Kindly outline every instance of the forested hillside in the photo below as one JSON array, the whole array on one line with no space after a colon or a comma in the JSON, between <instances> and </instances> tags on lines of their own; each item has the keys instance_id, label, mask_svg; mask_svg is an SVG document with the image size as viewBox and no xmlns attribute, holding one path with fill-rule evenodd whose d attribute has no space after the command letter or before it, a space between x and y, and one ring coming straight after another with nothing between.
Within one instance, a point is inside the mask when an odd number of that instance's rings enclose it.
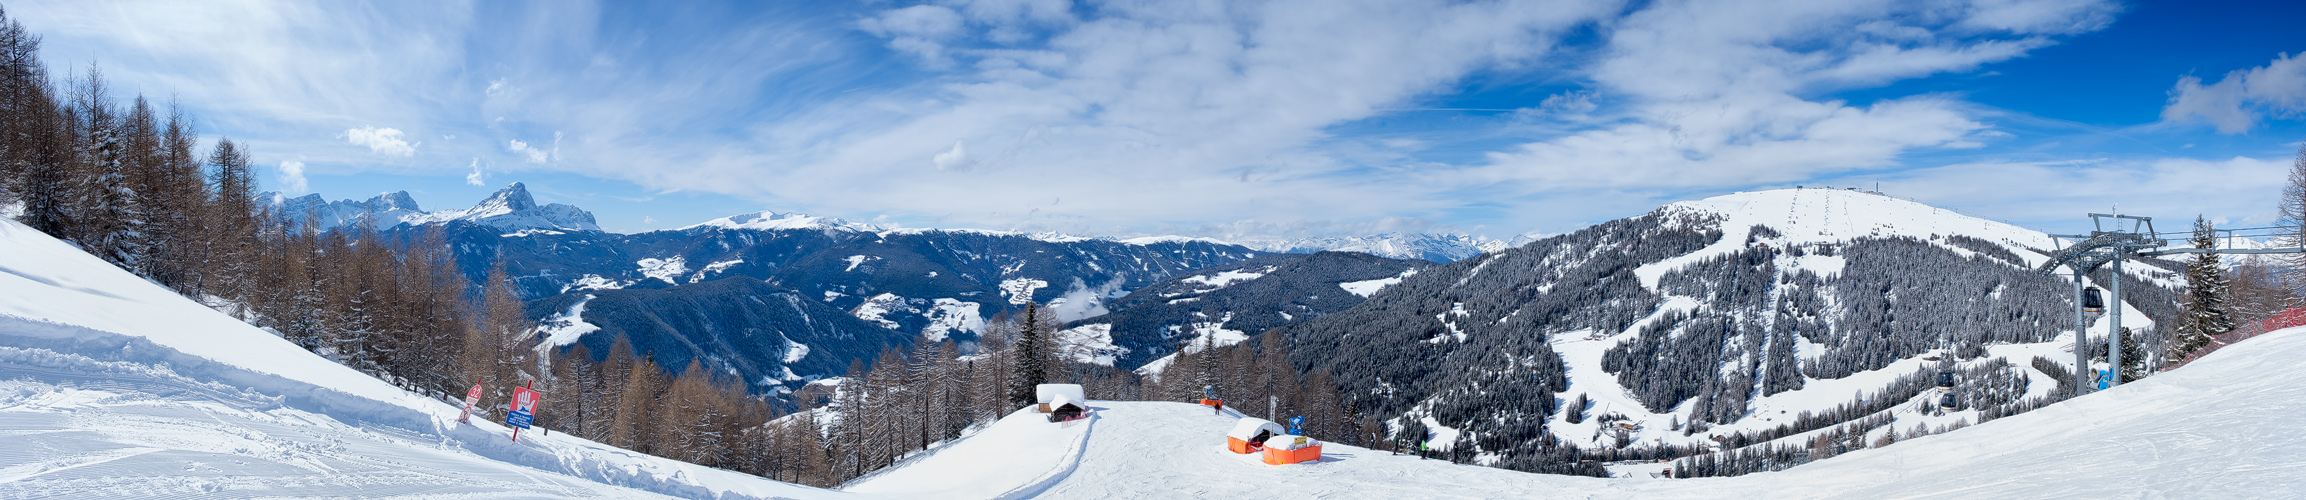
<instances>
[{"instance_id":1,"label":"forested hillside","mask_svg":"<svg viewBox=\"0 0 2306 500\"><path fill-rule=\"evenodd\" d=\"M2026 359L1988 353L1990 345L2044 345L2071 331L2071 284L2032 271L2051 242L2041 234L1872 194L1837 190L1788 190L1741 194L1682 204L1480 257L1426 269L1349 310L1283 328L1297 368L1332 370L1354 406L1418 436L1430 427L1506 467L1565 471L1559 460L1531 460L1567 443L1622 450L1639 441L1652 455L1677 456L1676 447L1730 443L1807 431L1873 414L1892 404L1918 397L1927 384L1882 373L1921 358L2004 367L1976 369L1962 407L1988 413L2011 411L2050 389L2027 388ZM2169 273L2153 266L2131 266L2125 289L2132 304L2149 304L2129 326L2145 332L2170 309ZM1860 391L1860 398L1799 392L1809 383L1873 379L1881 382L1828 384ZM1819 417L1778 431L1778 410L1812 412ZM1596 428L1586 414L1606 422L1627 422L1628 432ZM1633 407L1587 403L1605 396ZM1572 380L1573 371L1609 377Z\"/></svg>"}]
</instances>

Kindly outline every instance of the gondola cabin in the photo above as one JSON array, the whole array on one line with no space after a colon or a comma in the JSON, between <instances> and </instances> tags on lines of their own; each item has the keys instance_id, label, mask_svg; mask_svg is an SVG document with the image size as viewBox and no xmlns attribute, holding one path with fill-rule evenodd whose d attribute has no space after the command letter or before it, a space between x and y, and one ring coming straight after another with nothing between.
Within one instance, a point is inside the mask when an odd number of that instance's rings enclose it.
<instances>
[{"instance_id":1,"label":"gondola cabin","mask_svg":"<svg viewBox=\"0 0 2306 500\"><path fill-rule=\"evenodd\" d=\"M1257 453L1263 450L1267 442L1277 436L1286 436L1286 430L1277 424L1267 420L1250 417L1238 419L1236 426L1227 434L1227 445L1229 450L1238 454L1246 454Z\"/></svg>"},{"instance_id":2,"label":"gondola cabin","mask_svg":"<svg viewBox=\"0 0 2306 500\"><path fill-rule=\"evenodd\" d=\"M1071 400L1078 403L1087 401L1082 387L1077 384L1041 384L1036 387L1037 403L1037 411L1041 413L1049 413L1054 409L1052 403L1056 397L1067 397Z\"/></svg>"},{"instance_id":3,"label":"gondola cabin","mask_svg":"<svg viewBox=\"0 0 2306 500\"><path fill-rule=\"evenodd\" d=\"M1937 375L1937 389L1942 392L1951 391L1955 385L1955 372L1952 370L1940 370Z\"/></svg>"},{"instance_id":4,"label":"gondola cabin","mask_svg":"<svg viewBox=\"0 0 2306 500\"><path fill-rule=\"evenodd\" d=\"M2106 304L2101 294L2101 290L2096 287L2089 287L2084 290L2082 297L2082 306L2085 313L2095 315L2104 313L2106 309Z\"/></svg>"},{"instance_id":5,"label":"gondola cabin","mask_svg":"<svg viewBox=\"0 0 2306 500\"><path fill-rule=\"evenodd\" d=\"M1941 396L1939 404L1939 408L1944 411L1954 411L1958 410L1958 402L1955 396L1949 392Z\"/></svg>"}]
</instances>

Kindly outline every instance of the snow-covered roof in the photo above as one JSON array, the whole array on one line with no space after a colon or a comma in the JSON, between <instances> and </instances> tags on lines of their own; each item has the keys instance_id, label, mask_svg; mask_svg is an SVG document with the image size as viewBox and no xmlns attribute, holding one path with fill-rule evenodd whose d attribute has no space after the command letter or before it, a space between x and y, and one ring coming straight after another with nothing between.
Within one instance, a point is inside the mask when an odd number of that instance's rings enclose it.
<instances>
[{"instance_id":1,"label":"snow-covered roof","mask_svg":"<svg viewBox=\"0 0 2306 500\"><path fill-rule=\"evenodd\" d=\"M1049 402L1050 408L1054 410L1069 404L1079 407L1082 406L1078 401L1065 394L1058 394Z\"/></svg>"},{"instance_id":2,"label":"snow-covered roof","mask_svg":"<svg viewBox=\"0 0 2306 500\"><path fill-rule=\"evenodd\" d=\"M1322 445L1320 441L1306 436L1297 436L1283 435L1271 438L1263 444L1267 448L1285 450L1291 450Z\"/></svg>"},{"instance_id":3,"label":"snow-covered roof","mask_svg":"<svg viewBox=\"0 0 2306 500\"><path fill-rule=\"evenodd\" d=\"M1041 384L1036 387L1037 403L1053 403L1057 397L1068 397L1073 401L1088 401L1081 386L1077 384Z\"/></svg>"},{"instance_id":4,"label":"snow-covered roof","mask_svg":"<svg viewBox=\"0 0 2306 500\"><path fill-rule=\"evenodd\" d=\"M1238 421L1233 430L1228 433L1228 437L1246 441L1253 438L1261 429L1275 435L1281 435L1286 434L1286 430L1274 422L1254 417L1244 417Z\"/></svg>"}]
</instances>

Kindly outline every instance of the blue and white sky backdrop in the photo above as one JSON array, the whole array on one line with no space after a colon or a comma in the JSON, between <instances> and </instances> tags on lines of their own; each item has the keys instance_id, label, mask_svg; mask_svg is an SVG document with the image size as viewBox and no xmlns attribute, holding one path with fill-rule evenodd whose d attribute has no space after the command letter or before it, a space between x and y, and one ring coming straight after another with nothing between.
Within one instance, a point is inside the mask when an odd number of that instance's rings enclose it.
<instances>
[{"instance_id":1,"label":"blue and white sky backdrop","mask_svg":"<svg viewBox=\"0 0 2306 500\"><path fill-rule=\"evenodd\" d=\"M31 0L4 3L8 14L44 36L47 62L77 72L95 64L122 91L182 100L209 138L226 137L252 145L269 189L343 199L409 189L427 209L465 207L510 181L526 182L541 201L579 204L614 232L670 228L764 208L912 227L971 227L1104 235L1179 234L1225 237L1453 230L1503 238L1527 232L1558 233L1684 199L1790 185L1880 187L1890 194L2049 231L2082 228L2084 212L2112 210L2176 219L2201 214L2237 225L2267 222L2306 127L2306 2L2021 0L1547 1L1087 1L1045 0L634 2L116 2Z\"/></svg>"}]
</instances>

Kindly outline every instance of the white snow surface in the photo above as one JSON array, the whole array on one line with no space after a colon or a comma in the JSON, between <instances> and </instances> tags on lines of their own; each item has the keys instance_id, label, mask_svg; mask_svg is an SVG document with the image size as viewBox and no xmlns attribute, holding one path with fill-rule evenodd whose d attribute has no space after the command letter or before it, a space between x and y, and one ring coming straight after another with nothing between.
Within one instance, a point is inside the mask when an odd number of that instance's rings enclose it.
<instances>
[{"instance_id":1,"label":"white snow surface","mask_svg":"<svg viewBox=\"0 0 2306 500\"><path fill-rule=\"evenodd\" d=\"M583 290L599 290L620 289L631 284L593 274L587 274L563 286L562 293Z\"/></svg>"},{"instance_id":2,"label":"white snow surface","mask_svg":"<svg viewBox=\"0 0 2306 500\"><path fill-rule=\"evenodd\" d=\"M819 217L795 213L780 214L770 211L761 211L713 219L702 223L673 229L677 231L685 231L714 228L730 230L788 230L792 229L813 230L838 230L862 232L875 232L881 229L868 224L854 223L840 219Z\"/></svg>"},{"instance_id":3,"label":"white snow surface","mask_svg":"<svg viewBox=\"0 0 2306 500\"><path fill-rule=\"evenodd\" d=\"M685 260L682 256L674 256L667 258L645 258L636 262L638 272L648 278L663 280L669 284L679 285L677 279L687 272Z\"/></svg>"},{"instance_id":4,"label":"white snow surface","mask_svg":"<svg viewBox=\"0 0 2306 500\"><path fill-rule=\"evenodd\" d=\"M1230 270L1208 275L1196 275L1187 277L1180 280L1181 282L1192 283L1210 286L1205 291L1221 289L1234 284L1254 280L1262 277L1273 270L1271 265L1257 270Z\"/></svg>"},{"instance_id":5,"label":"white snow surface","mask_svg":"<svg viewBox=\"0 0 2306 500\"><path fill-rule=\"evenodd\" d=\"M1369 280L1339 283L1338 286L1351 293L1365 298L1373 295L1384 288L1399 283L1404 279L1417 274L1417 269L1408 269L1398 276Z\"/></svg>"},{"instance_id":6,"label":"white snow surface","mask_svg":"<svg viewBox=\"0 0 2306 500\"><path fill-rule=\"evenodd\" d=\"M906 310L906 298L890 293L883 293L868 298L850 311L851 315L861 320L877 324L885 328L893 329L898 328L900 324L885 318L893 310Z\"/></svg>"},{"instance_id":7,"label":"white snow surface","mask_svg":"<svg viewBox=\"0 0 2306 500\"><path fill-rule=\"evenodd\" d=\"M921 333L926 340L933 342L940 342L957 332L967 332L973 334L980 334L984 326L984 319L978 315L980 304L949 298L938 298L933 300L932 308L923 314L930 322Z\"/></svg>"},{"instance_id":8,"label":"white snow surface","mask_svg":"<svg viewBox=\"0 0 2306 500\"><path fill-rule=\"evenodd\" d=\"M600 326L584 321L582 317L586 304L597 296L589 294L561 314L539 321L539 332L546 337L546 344L553 346L565 346L576 342L585 334L600 330Z\"/></svg>"},{"instance_id":9,"label":"white snow surface","mask_svg":"<svg viewBox=\"0 0 2306 500\"><path fill-rule=\"evenodd\" d=\"M0 498L111 496L228 498L333 496L458 498L553 497L831 498L832 492L632 453L567 435L525 432L513 443L508 428L478 419L470 426L455 423L459 408L403 390L317 356L280 338L177 295L13 221L0 220L0 315L0 434Z\"/></svg>"},{"instance_id":10,"label":"white snow surface","mask_svg":"<svg viewBox=\"0 0 2306 500\"><path fill-rule=\"evenodd\" d=\"M1045 280L1025 278L1015 278L1002 281L999 285L999 289L1012 305L1022 305L1032 302L1035 291L1049 285Z\"/></svg>"},{"instance_id":11,"label":"white snow surface","mask_svg":"<svg viewBox=\"0 0 2306 500\"><path fill-rule=\"evenodd\" d=\"M882 494L902 498L945 499L993 499L1032 498L1055 481L1063 480L1080 463L1092 430L1106 402L1090 402L1091 419L1070 426L1048 422L1044 415L1027 406L976 433L920 453L890 468L849 483L843 490L849 492ZM1163 496L1156 492L1148 492L1152 496Z\"/></svg>"},{"instance_id":12,"label":"white snow surface","mask_svg":"<svg viewBox=\"0 0 2306 500\"><path fill-rule=\"evenodd\" d=\"M995 424L1005 437L974 444L993 432L971 436L868 481L878 490L852 486L849 491L906 492L929 498L1265 498L1282 491L1290 498L1658 498L1681 499L1756 498L2028 498L2051 499L2142 498L2299 498L2306 493L2306 426L2306 387L2292 382L2306 370L2292 361L2306 355L2306 327L2271 334L2222 350L2184 368L2024 414L1843 455L1786 470L1735 477L1680 480L1610 479L1534 474L1402 456L1329 442L1319 462L1276 467L1224 449L1224 436L1242 416L1185 403L1097 401L1091 405L1097 416L1078 452L1068 447L1066 430L1027 411ZM969 493L946 494L921 484L963 484Z\"/></svg>"},{"instance_id":13,"label":"white snow surface","mask_svg":"<svg viewBox=\"0 0 2306 500\"><path fill-rule=\"evenodd\" d=\"M1111 335L1111 324L1099 323L1079 326L1057 332L1056 337L1060 357L1080 362L1112 366L1119 357L1128 355L1129 349L1114 345Z\"/></svg>"}]
</instances>

